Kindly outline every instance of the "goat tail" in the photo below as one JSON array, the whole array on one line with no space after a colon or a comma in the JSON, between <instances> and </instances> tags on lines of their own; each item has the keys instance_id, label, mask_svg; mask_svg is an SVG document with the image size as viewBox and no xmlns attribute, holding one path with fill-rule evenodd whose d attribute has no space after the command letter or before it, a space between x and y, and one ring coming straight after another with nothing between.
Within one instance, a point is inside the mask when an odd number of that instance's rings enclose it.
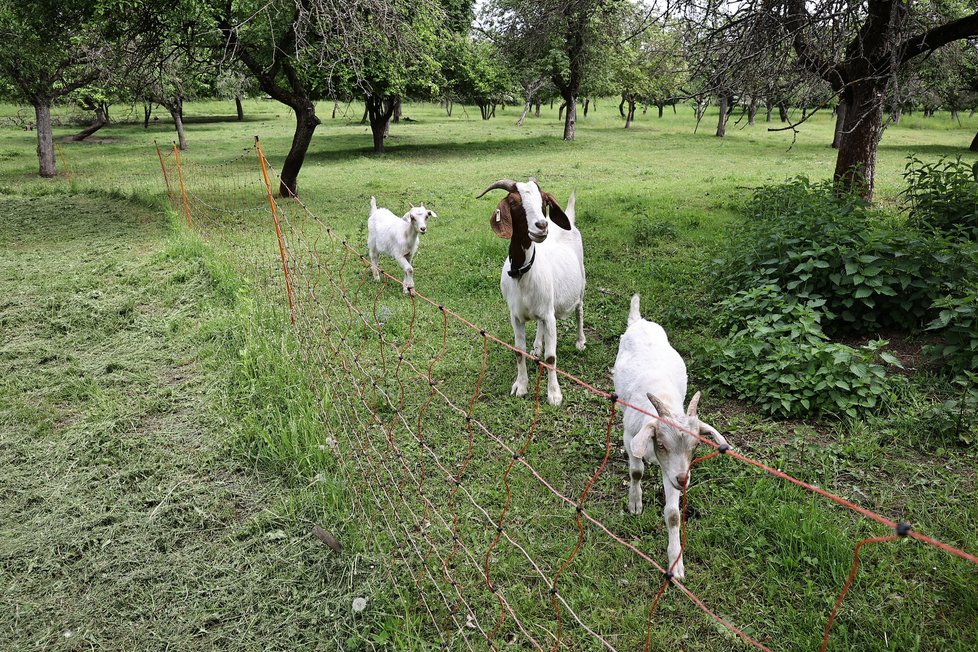
<instances>
[{"instance_id":1,"label":"goat tail","mask_svg":"<svg viewBox=\"0 0 978 652\"><path fill-rule=\"evenodd\" d=\"M572 191L572 192L567 202L566 208L564 212L573 227L576 223L576 212L575 208L576 204L576 189Z\"/></svg>"},{"instance_id":2,"label":"goat tail","mask_svg":"<svg viewBox=\"0 0 978 652\"><path fill-rule=\"evenodd\" d=\"M371 214L377 211L377 209L376 200L374 196L371 196L371 203L370 201L371 211L370 209Z\"/></svg>"},{"instance_id":3,"label":"goat tail","mask_svg":"<svg viewBox=\"0 0 978 652\"><path fill-rule=\"evenodd\" d=\"M642 319L640 312L640 295L636 292L631 299L630 310L627 322L629 326L635 322Z\"/></svg>"}]
</instances>

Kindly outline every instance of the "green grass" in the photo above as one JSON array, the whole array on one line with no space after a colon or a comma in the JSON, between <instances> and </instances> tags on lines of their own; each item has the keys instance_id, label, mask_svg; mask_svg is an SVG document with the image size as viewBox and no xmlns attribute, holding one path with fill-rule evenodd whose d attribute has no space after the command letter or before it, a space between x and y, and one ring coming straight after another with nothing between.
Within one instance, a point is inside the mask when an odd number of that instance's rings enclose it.
<instances>
[{"instance_id":1,"label":"green grass","mask_svg":"<svg viewBox=\"0 0 978 652\"><path fill-rule=\"evenodd\" d=\"M206 286L188 288L188 296L226 306L183 346L204 348L200 382L218 385L198 396L202 413L214 408L231 434L215 443L214 458L256 465L262 485L277 477L297 494L283 499L262 535L281 531L320 563L332 558L304 534L316 518L343 535L345 554L300 596L303 607L320 595L349 597L351 569L375 566L364 578L372 602L360 620L339 619L347 646L423 649L439 640L426 609L444 626L452 617L437 591L450 591L440 568L452 547L449 531L417 491L423 463L425 497L450 516L451 490L435 460L454 470L469 457L466 422L438 400L426 406L430 388L392 360L392 351L328 292L331 278L373 322L382 320L385 339L405 348L414 308L396 285L373 285L357 262L294 209L285 214L299 308L298 341L288 326L275 242L253 157L242 155L257 133L273 165L278 165L292 136L289 115L273 102L251 101L244 124L203 119L232 112L218 102L187 105L190 150L183 154L195 228L215 250L208 253L192 238L177 235L159 265L179 267L192 259ZM393 126L387 155L371 156L369 130L356 123L362 110L353 104L344 119L323 118L298 184L304 203L363 252L369 196L399 213L420 200L438 212L415 262L418 289L507 341L512 337L497 281L505 247L485 226L496 201L473 197L496 178L534 176L561 201L575 188L587 259L586 352L574 350L570 325L559 326L558 365L606 390L631 292L642 292L644 314L662 323L687 359L707 332L715 295L708 271L751 188L801 174L827 178L834 164L829 116L815 116L797 135L733 126L721 141L706 122L694 135L690 109L659 119L649 114L626 132L610 99L578 126L578 142L562 143L555 110L516 129L513 107L488 123L458 109L450 119L435 105L407 105L405 114L418 121ZM706 604L774 649L814 649L859 537L882 534L881 529L729 459L716 459L695 469L687 560L688 585ZM690 363L691 387L707 389L701 410L739 450L971 551L978 549L974 453L948 442L929 440L919 411L947 388L938 378L910 378L903 411L862 422L773 422L709 392ZM978 576L974 567L908 540L865 549L859 577L845 604L829 649L973 650L978 616ZM102 144L62 143L73 179L34 180L31 133L11 131L0 153L0 190L21 202L118 204L120 196L151 205L165 193L152 140L171 141L168 125L108 127ZM639 649L657 577L633 555L589 526L579 555L560 580L561 594L619 649ZM544 407L526 460L568 496L578 496L604 455L607 404L563 381L564 407ZM551 578L578 541L574 514L518 465L509 478L513 498L505 526ZM418 302L412 342L404 356L459 405L467 406L482 366L481 337L451 323L442 357L442 314ZM878 200L895 205L906 156L970 155L966 150L978 123L909 117L887 129L879 154ZM654 498L659 480L647 475L647 512L638 518L623 513L626 465L619 453L620 424L614 424L610 464L590 492L587 511L655 559L664 557L665 531ZM507 396L514 372L512 354L492 346L475 416L511 447L520 447L533 420L532 403ZM491 572L518 613L544 641L556 628L545 583L506 540L493 549ZM449 568L487 630L494 626L498 604L485 590L479 565L495 533L462 493L456 499L461 539L474 556L455 555ZM678 593L669 591L654 620L655 647L726 650L733 640ZM507 498L501 478L511 460L476 430L463 486L496 519ZM123 296L120 307L87 311L79 332L89 334L140 304ZM564 634L572 649L595 649L595 644L564 614ZM391 430L405 461L401 466L363 404L364 399ZM280 608L274 596L260 595L256 621ZM60 227L35 239L60 256ZM146 269L132 271L152 297L160 286ZM263 582L291 586L288 571L276 566ZM496 640L523 640L507 617ZM61 341L45 345L58 353L88 345ZM418 577L431 604L418 603L412 573ZM416 444L417 415L423 411L424 452ZM332 629L339 607L316 617ZM398 590L382 589L389 572L400 579ZM51 381L52 393L70 382L59 373ZM138 456L123 450L115 463L124 466ZM164 366L153 347L146 366ZM307 615L295 615L300 643ZM60 304L48 302L43 314L59 315ZM422 565L411 542L430 552ZM17 354L21 377L32 361ZM404 423L387 403L401 402ZM73 229L69 210L58 224ZM112 200L88 191L116 191ZM93 262L111 254L94 250Z\"/></svg>"},{"instance_id":2,"label":"green grass","mask_svg":"<svg viewBox=\"0 0 978 652\"><path fill-rule=\"evenodd\" d=\"M254 472L251 458L229 455L245 428L244 421L231 420L242 396L227 392L238 373L216 354L222 352L238 318L232 280L194 238L172 235L159 210L96 195L15 196L0 198L6 219L0 230L0 469L0 647L6 650L260 649L339 648L367 636L382 619L396 621L380 600L369 619L355 618L349 606L356 595L383 596L364 557L338 556L309 534L315 523L343 538L343 489L330 482L295 485L292 476Z\"/></svg>"}]
</instances>

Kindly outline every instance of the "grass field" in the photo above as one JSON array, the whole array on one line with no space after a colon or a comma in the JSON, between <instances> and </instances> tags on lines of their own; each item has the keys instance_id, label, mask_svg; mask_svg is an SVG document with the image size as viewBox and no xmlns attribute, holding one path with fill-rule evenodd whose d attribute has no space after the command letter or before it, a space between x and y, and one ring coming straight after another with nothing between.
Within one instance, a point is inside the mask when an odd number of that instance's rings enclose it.
<instances>
[{"instance_id":1,"label":"grass field","mask_svg":"<svg viewBox=\"0 0 978 652\"><path fill-rule=\"evenodd\" d=\"M251 101L245 123L216 119L232 107L212 102L187 105L189 151L182 155L202 245L160 211L164 189L152 140L172 140L166 124L110 126L95 143L61 143L72 177L36 180L32 133L8 130L0 150L0 190L8 215L3 232L3 395L4 535L0 550L4 584L0 641L15 649L173 647L427 649L439 638L392 548L406 540L380 524L385 515L427 532L414 541L433 546L427 565L414 562L439 620L450 623L446 607L437 605L439 580L423 580L452 543L436 518L386 512L370 465L345 462L359 445L379 463L385 451L351 431L370 429L347 375L316 350L336 330L358 339L364 369L353 371L355 381L379 378L387 394L406 384L403 412L423 416L430 459L407 439L403 453L413 464L463 461L466 429L444 405L425 406L429 391L406 374L377 372L377 354L385 347L345 321L341 301L316 310L309 289L324 289L323 271L362 307L382 312L386 337L404 344L413 308L397 287L364 285L364 272L296 211L287 216L302 296L298 344L284 323L272 232L249 148L255 134L276 166L291 140L290 116L274 102ZM974 451L927 435L918 414L948 387L940 379L920 373L887 411L860 421L776 422L719 396L698 379L694 353L708 331L716 292L709 272L751 188L803 174L825 179L834 165L829 116L815 116L796 136L734 125L722 141L705 122L695 134L689 108L659 119L649 114L625 131L609 99L578 126L578 142L562 143L554 110L518 129L513 107L487 123L458 108L450 119L436 105L407 105L412 122L393 125L388 154L374 157L356 104L331 121L328 104L298 185L310 210L363 251L369 196L398 212L421 201L438 212L415 263L418 289L506 341L511 335L497 280L505 248L485 227L496 200L474 196L498 177L535 177L562 202L576 188L588 271L586 352L575 351L569 324L559 328L558 366L606 390L631 292L642 292L644 314L662 323L690 362L691 388L705 390L701 411L739 450L972 552L978 548ZM712 608L775 650L813 649L849 567L854 542L882 529L728 459L706 462L693 473L686 584ZM857 585L847 598L830 650L972 650L978 643L978 573L974 567L911 541L867 549ZM592 528L562 581L562 595L619 650L640 649L657 577ZM568 495L578 495L603 456L607 405L563 381L565 406L543 408L526 460ZM506 527L553 576L577 541L573 515L519 466L509 478L514 498ZM978 122L907 116L887 130L879 153L878 200L895 209L906 157L965 156ZM441 314L420 304L408 361L431 370L443 391L465 405L481 368L481 338L451 325L443 357ZM640 518L623 514L626 471L615 424L611 461L590 494L587 511L657 560L664 557L665 531L654 499L656 473L647 475L648 508ZM493 346L475 415L515 449L533 422L533 403L510 398L513 356ZM728 633L671 591L656 614L652 649L723 650L734 644ZM544 641L555 627L546 588L509 544L494 550L493 569L514 607ZM496 516L506 500L500 478L508 462L493 442L476 438L465 485ZM480 619L490 629L498 609L477 571L460 557L452 568ZM493 538L476 510L457 504L464 542L480 556ZM339 534L347 548L338 557L307 533L315 523ZM564 639L570 649L596 649L595 641L565 621ZM450 487L432 480L423 487L435 506L451 504ZM499 635L499 645L521 646L510 621ZM351 614L349 600L369 597L367 611ZM337 460L327 439L348 434ZM307 266L312 250L323 254L321 269Z\"/></svg>"}]
</instances>

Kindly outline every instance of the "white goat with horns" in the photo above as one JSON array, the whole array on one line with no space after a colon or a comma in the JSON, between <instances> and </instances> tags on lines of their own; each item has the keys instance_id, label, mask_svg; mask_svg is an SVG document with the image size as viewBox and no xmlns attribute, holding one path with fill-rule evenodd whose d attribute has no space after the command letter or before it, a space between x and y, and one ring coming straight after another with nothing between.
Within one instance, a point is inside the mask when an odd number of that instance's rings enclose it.
<instances>
[{"instance_id":1,"label":"white goat with horns","mask_svg":"<svg viewBox=\"0 0 978 652\"><path fill-rule=\"evenodd\" d=\"M510 240L509 254L502 267L500 286L509 308L517 350L526 351L526 320L536 320L538 324L532 354L536 358L543 352L545 362L552 367L556 365L556 320L565 318L576 312L578 331L576 348L584 351L583 308L585 281L582 237L575 225L576 194L572 192L564 212L552 195L541 190L532 176L526 184L503 178L489 186L479 197L495 189L505 190L508 194L499 202L489 222L495 235ZM525 356L517 353L517 376L510 393L523 397L529 390ZM551 367L548 377L547 399L551 405L560 405L563 400L556 373ZM550 230L551 222L559 228Z\"/></svg>"},{"instance_id":2,"label":"white goat with horns","mask_svg":"<svg viewBox=\"0 0 978 652\"><path fill-rule=\"evenodd\" d=\"M654 418L627 406L624 410L624 446L629 459L630 481L628 500L628 511L637 515L643 511L641 482L646 463L659 465L661 471L665 497L664 518L668 533L668 569L677 579L685 577L680 540L680 498L689 481L691 463L698 440L692 433L713 438L718 445L728 449L727 441L716 429L698 419L697 411L700 393L694 394L685 412L683 406L687 390L687 371L681 356L672 348L662 326L641 318L639 294L632 296L627 328L621 339L613 374L616 393L623 402L636 406L652 405L646 408L661 418Z\"/></svg>"}]
</instances>

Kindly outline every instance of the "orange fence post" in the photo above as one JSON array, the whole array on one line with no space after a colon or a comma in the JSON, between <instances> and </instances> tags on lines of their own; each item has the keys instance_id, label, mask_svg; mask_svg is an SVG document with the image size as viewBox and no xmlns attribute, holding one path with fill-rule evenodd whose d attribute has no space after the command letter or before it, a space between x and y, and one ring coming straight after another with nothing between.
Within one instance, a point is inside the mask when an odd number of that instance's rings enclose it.
<instances>
[{"instance_id":1,"label":"orange fence post","mask_svg":"<svg viewBox=\"0 0 978 652\"><path fill-rule=\"evenodd\" d=\"M277 206L274 199L268 175L265 158L263 154L258 136L256 136L255 141L264 181L266 188L274 224L278 242L284 272L287 294L290 311L290 318L293 324L295 323L295 315L293 301L293 295L290 276L285 251L284 244L277 212Z\"/></svg>"},{"instance_id":2,"label":"orange fence post","mask_svg":"<svg viewBox=\"0 0 978 652\"><path fill-rule=\"evenodd\" d=\"M187 223L188 227L192 227L189 205L185 189L181 166L180 163L179 150L175 141L173 147L178 173Z\"/></svg>"},{"instance_id":3,"label":"orange fence post","mask_svg":"<svg viewBox=\"0 0 978 652\"><path fill-rule=\"evenodd\" d=\"M154 143L158 155L164 180L166 184L168 197L170 202L171 208L176 209L175 203L169 178L161 151L157 142L154 139Z\"/></svg>"},{"instance_id":4,"label":"orange fence post","mask_svg":"<svg viewBox=\"0 0 978 652\"><path fill-rule=\"evenodd\" d=\"M72 180L72 177L70 169L68 165L62 149L59 144L55 141L55 147L57 150L61 159L61 161L67 175L69 182Z\"/></svg>"}]
</instances>

